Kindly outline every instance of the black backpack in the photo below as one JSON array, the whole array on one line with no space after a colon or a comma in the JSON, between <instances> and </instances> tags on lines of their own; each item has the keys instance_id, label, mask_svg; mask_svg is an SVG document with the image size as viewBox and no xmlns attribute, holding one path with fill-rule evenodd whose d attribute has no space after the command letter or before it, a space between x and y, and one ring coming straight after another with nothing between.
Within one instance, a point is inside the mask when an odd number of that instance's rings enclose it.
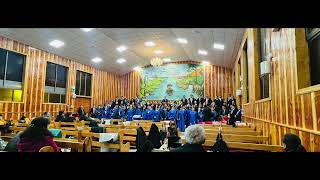
<instances>
[{"instance_id":1,"label":"black backpack","mask_svg":"<svg viewBox=\"0 0 320 180\"><path fill-rule=\"evenodd\" d=\"M161 135L157 126L153 123L151 126L150 131L148 136L148 140L152 143L154 149L155 148L157 149L161 147Z\"/></svg>"}]
</instances>

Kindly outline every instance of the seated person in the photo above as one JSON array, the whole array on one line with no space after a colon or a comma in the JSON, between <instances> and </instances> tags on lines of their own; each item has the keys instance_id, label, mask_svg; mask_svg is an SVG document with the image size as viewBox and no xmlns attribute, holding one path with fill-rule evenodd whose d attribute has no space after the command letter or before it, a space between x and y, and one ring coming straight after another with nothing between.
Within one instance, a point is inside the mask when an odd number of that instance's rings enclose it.
<instances>
[{"instance_id":1,"label":"seated person","mask_svg":"<svg viewBox=\"0 0 320 180\"><path fill-rule=\"evenodd\" d=\"M53 140L53 136L48 129L50 122L47 118L42 117L38 117L38 118L33 119L29 127L26 128L20 135L20 140L17 145L18 152L39 152L40 149L45 146L52 146L55 152L59 152L60 150L56 144Z\"/></svg>"},{"instance_id":2,"label":"seated person","mask_svg":"<svg viewBox=\"0 0 320 180\"><path fill-rule=\"evenodd\" d=\"M205 132L204 128L200 125L192 125L187 128L185 134L186 142L187 143L182 146L181 147L170 150L172 152L206 152L202 146L202 145L205 141Z\"/></svg>"},{"instance_id":3,"label":"seated person","mask_svg":"<svg viewBox=\"0 0 320 180\"><path fill-rule=\"evenodd\" d=\"M44 112L43 115L44 118L50 118L51 116L49 112Z\"/></svg>"},{"instance_id":4,"label":"seated person","mask_svg":"<svg viewBox=\"0 0 320 180\"><path fill-rule=\"evenodd\" d=\"M24 115L20 118L19 123L28 123L26 121L26 117Z\"/></svg>"},{"instance_id":5,"label":"seated person","mask_svg":"<svg viewBox=\"0 0 320 180\"><path fill-rule=\"evenodd\" d=\"M72 113L68 112L69 113L66 113L65 117L62 121L61 119L61 122L73 122L75 120L73 116L72 117Z\"/></svg>"},{"instance_id":6,"label":"seated person","mask_svg":"<svg viewBox=\"0 0 320 180\"><path fill-rule=\"evenodd\" d=\"M283 142L285 149L286 152L306 152L306 149L302 146L300 138L298 136L294 134L286 134L283 139Z\"/></svg>"},{"instance_id":7,"label":"seated person","mask_svg":"<svg viewBox=\"0 0 320 180\"><path fill-rule=\"evenodd\" d=\"M64 120L65 116L64 118L64 111L59 111L57 116L55 120L55 122L59 122Z\"/></svg>"}]
</instances>

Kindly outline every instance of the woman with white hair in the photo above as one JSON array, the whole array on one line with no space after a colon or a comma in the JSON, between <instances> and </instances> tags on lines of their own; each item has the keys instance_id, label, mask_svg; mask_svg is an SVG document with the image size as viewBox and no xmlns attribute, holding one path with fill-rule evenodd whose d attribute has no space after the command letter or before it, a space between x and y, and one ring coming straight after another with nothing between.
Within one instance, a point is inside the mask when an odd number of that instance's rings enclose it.
<instances>
[{"instance_id":1,"label":"woman with white hair","mask_svg":"<svg viewBox=\"0 0 320 180\"><path fill-rule=\"evenodd\" d=\"M172 149L171 152L207 152L203 149L202 145L205 141L205 132L204 128L200 125L191 125L186 129L185 134L186 144L178 148Z\"/></svg>"}]
</instances>

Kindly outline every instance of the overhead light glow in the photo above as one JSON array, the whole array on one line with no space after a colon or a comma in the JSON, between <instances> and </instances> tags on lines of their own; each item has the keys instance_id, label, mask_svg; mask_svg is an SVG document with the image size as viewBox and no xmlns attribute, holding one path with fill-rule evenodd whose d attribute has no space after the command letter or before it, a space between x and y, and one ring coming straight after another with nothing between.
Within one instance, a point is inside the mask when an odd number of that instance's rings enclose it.
<instances>
[{"instance_id":1,"label":"overhead light glow","mask_svg":"<svg viewBox=\"0 0 320 180\"><path fill-rule=\"evenodd\" d=\"M136 71L141 71L143 69L139 66L137 66L132 69Z\"/></svg>"},{"instance_id":2,"label":"overhead light glow","mask_svg":"<svg viewBox=\"0 0 320 180\"><path fill-rule=\"evenodd\" d=\"M122 58L121 58L116 61L116 62L120 64L124 63L125 61L126 63L126 59Z\"/></svg>"},{"instance_id":3,"label":"overhead light glow","mask_svg":"<svg viewBox=\"0 0 320 180\"><path fill-rule=\"evenodd\" d=\"M177 41L182 44L188 44L188 43L187 39L183 38L178 38Z\"/></svg>"},{"instance_id":4,"label":"overhead light glow","mask_svg":"<svg viewBox=\"0 0 320 180\"><path fill-rule=\"evenodd\" d=\"M85 32L89 32L94 29L92 28L81 28L81 30L83 30Z\"/></svg>"},{"instance_id":5,"label":"overhead light glow","mask_svg":"<svg viewBox=\"0 0 320 180\"><path fill-rule=\"evenodd\" d=\"M171 59L169 58L163 58L163 61L166 62L171 62Z\"/></svg>"},{"instance_id":6,"label":"overhead light glow","mask_svg":"<svg viewBox=\"0 0 320 180\"><path fill-rule=\"evenodd\" d=\"M95 63L98 63L102 61L103 60L99 57L96 57L91 60Z\"/></svg>"},{"instance_id":7,"label":"overhead light glow","mask_svg":"<svg viewBox=\"0 0 320 180\"><path fill-rule=\"evenodd\" d=\"M118 52L122 52L128 49L127 48L127 47L123 45L120 46L116 48Z\"/></svg>"},{"instance_id":8,"label":"overhead light glow","mask_svg":"<svg viewBox=\"0 0 320 180\"><path fill-rule=\"evenodd\" d=\"M156 44L155 43L151 41L148 41L144 43L146 45L144 46L150 47L154 47Z\"/></svg>"},{"instance_id":9,"label":"overhead light glow","mask_svg":"<svg viewBox=\"0 0 320 180\"><path fill-rule=\"evenodd\" d=\"M207 51L202 49L199 49L198 52L198 54L203 55L207 55Z\"/></svg>"},{"instance_id":10,"label":"overhead light glow","mask_svg":"<svg viewBox=\"0 0 320 180\"><path fill-rule=\"evenodd\" d=\"M49 44L54 47L57 48L58 48L64 45L64 42L63 42L59 40L54 40L49 43Z\"/></svg>"},{"instance_id":11,"label":"overhead light glow","mask_svg":"<svg viewBox=\"0 0 320 180\"><path fill-rule=\"evenodd\" d=\"M224 49L224 45L222 44L214 43L213 48L216 49L223 50Z\"/></svg>"}]
</instances>

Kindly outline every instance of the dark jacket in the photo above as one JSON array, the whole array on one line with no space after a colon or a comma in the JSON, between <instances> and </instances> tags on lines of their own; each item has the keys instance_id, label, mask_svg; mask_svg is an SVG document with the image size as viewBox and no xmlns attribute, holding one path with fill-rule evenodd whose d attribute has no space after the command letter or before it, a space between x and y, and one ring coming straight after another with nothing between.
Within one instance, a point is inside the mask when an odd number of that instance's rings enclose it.
<instances>
[{"instance_id":1,"label":"dark jacket","mask_svg":"<svg viewBox=\"0 0 320 180\"><path fill-rule=\"evenodd\" d=\"M4 151L11 152L18 152L17 145L19 143L20 139L20 134L23 132L19 132L14 138L12 138L6 146L4 150Z\"/></svg>"},{"instance_id":2,"label":"dark jacket","mask_svg":"<svg viewBox=\"0 0 320 180\"><path fill-rule=\"evenodd\" d=\"M183 146L170 150L170 152L206 152L202 146L203 145L197 144L184 144Z\"/></svg>"},{"instance_id":3,"label":"dark jacket","mask_svg":"<svg viewBox=\"0 0 320 180\"><path fill-rule=\"evenodd\" d=\"M152 145L150 141L148 140L146 135L142 127L140 127L137 129L136 144L137 152L151 152L152 150Z\"/></svg>"},{"instance_id":4,"label":"dark jacket","mask_svg":"<svg viewBox=\"0 0 320 180\"><path fill-rule=\"evenodd\" d=\"M66 117L62 119L61 122L73 122L74 120L74 118L72 117Z\"/></svg>"},{"instance_id":5,"label":"dark jacket","mask_svg":"<svg viewBox=\"0 0 320 180\"><path fill-rule=\"evenodd\" d=\"M234 111L230 110L230 116L228 124L231 125L235 125L236 118L236 114L238 110L236 109L232 110Z\"/></svg>"},{"instance_id":6,"label":"dark jacket","mask_svg":"<svg viewBox=\"0 0 320 180\"><path fill-rule=\"evenodd\" d=\"M286 146L285 151L288 152L306 152L305 148L302 146L300 138L296 135L292 134L286 134L283 139L283 142Z\"/></svg>"},{"instance_id":7,"label":"dark jacket","mask_svg":"<svg viewBox=\"0 0 320 180\"><path fill-rule=\"evenodd\" d=\"M203 121L206 122L211 120L212 114L211 109L209 107L205 107L203 110L202 115L203 113Z\"/></svg>"},{"instance_id":8,"label":"dark jacket","mask_svg":"<svg viewBox=\"0 0 320 180\"><path fill-rule=\"evenodd\" d=\"M79 108L78 113L80 117L85 115L85 113L84 109Z\"/></svg>"},{"instance_id":9,"label":"dark jacket","mask_svg":"<svg viewBox=\"0 0 320 180\"><path fill-rule=\"evenodd\" d=\"M218 133L215 144L213 145L212 150L214 152L229 152L229 149L225 141L223 140L222 135L221 133Z\"/></svg>"},{"instance_id":10,"label":"dark jacket","mask_svg":"<svg viewBox=\"0 0 320 180\"><path fill-rule=\"evenodd\" d=\"M148 135L148 139L152 144L154 149L155 148L157 149L161 147L161 142L160 144L161 137L158 127L154 124L152 124L150 128L150 131Z\"/></svg>"},{"instance_id":11,"label":"dark jacket","mask_svg":"<svg viewBox=\"0 0 320 180\"><path fill-rule=\"evenodd\" d=\"M65 117L62 115L58 115L55 120L55 122L57 122L64 121Z\"/></svg>"}]
</instances>

